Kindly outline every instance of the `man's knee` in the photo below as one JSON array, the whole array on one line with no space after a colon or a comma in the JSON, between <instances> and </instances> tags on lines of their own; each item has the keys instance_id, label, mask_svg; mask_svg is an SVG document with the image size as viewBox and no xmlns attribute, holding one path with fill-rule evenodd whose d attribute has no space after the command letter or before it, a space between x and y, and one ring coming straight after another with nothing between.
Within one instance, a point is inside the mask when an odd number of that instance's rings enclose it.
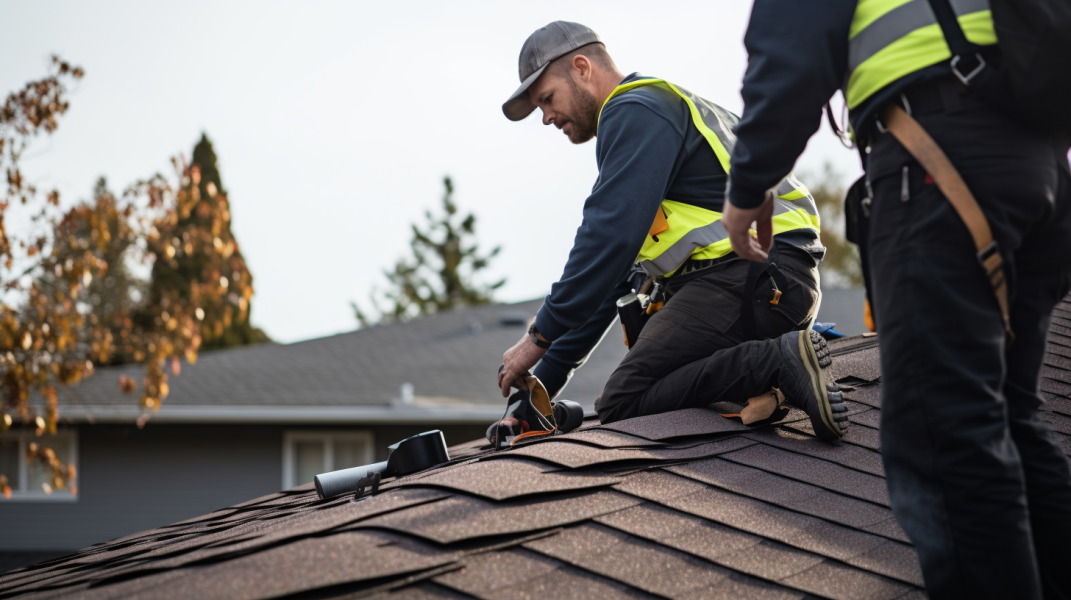
<instances>
[{"instance_id":1,"label":"man's knee","mask_svg":"<svg viewBox=\"0 0 1071 600\"><path fill-rule=\"evenodd\" d=\"M631 417L638 416L636 408L641 393L628 393L621 389L620 381L626 378L619 367L611 376L600 395L595 399L595 408L601 423L606 424L623 420Z\"/></svg>"}]
</instances>

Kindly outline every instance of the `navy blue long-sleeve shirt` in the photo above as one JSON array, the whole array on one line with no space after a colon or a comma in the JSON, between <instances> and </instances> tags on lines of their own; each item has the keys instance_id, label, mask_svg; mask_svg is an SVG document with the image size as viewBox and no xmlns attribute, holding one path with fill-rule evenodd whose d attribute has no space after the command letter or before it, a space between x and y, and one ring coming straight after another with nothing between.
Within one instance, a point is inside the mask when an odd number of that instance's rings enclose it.
<instances>
[{"instance_id":1,"label":"navy blue long-sleeve shirt","mask_svg":"<svg viewBox=\"0 0 1071 600\"><path fill-rule=\"evenodd\" d=\"M750 57L741 92L744 102L744 111L735 131L737 138L731 154L731 181L728 200L736 207L753 208L762 204L766 190L776 185L790 170L821 122L822 109L843 82L848 60L849 30L857 2L853 0L755 0L744 42Z\"/></svg>"}]
</instances>

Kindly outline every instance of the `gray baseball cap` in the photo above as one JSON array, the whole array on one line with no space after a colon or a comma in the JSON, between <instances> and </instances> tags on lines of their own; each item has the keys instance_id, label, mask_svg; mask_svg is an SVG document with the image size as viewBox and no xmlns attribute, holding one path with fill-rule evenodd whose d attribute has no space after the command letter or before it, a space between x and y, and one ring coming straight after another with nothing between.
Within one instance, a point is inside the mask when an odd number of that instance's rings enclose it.
<instances>
[{"instance_id":1,"label":"gray baseball cap","mask_svg":"<svg viewBox=\"0 0 1071 600\"><path fill-rule=\"evenodd\" d=\"M517 122L528 116L535 108L529 98L528 89L540 76L551 62L583 46L602 41L592 29L580 24L564 21L555 21L537 30L529 36L522 47L519 59L519 77L521 85L502 106L505 117Z\"/></svg>"}]
</instances>

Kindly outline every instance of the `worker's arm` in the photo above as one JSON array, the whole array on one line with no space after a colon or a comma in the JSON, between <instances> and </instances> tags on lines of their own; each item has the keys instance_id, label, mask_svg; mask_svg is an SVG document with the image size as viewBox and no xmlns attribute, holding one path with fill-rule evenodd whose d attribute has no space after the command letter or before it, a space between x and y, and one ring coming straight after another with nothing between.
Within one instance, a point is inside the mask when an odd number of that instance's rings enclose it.
<instances>
[{"instance_id":1,"label":"worker's arm","mask_svg":"<svg viewBox=\"0 0 1071 600\"><path fill-rule=\"evenodd\" d=\"M580 328L572 330L556 340L537 365L534 374L544 385L550 397L554 398L568 382L573 372L582 365L601 340L617 316L616 300L631 292L631 278L625 277L604 300L602 304L592 317ZM619 335L614 341L621 343Z\"/></svg>"},{"instance_id":2,"label":"worker's arm","mask_svg":"<svg viewBox=\"0 0 1071 600\"><path fill-rule=\"evenodd\" d=\"M585 203L582 223L578 230L562 277L552 288L536 317L535 325L540 337L552 342L585 325L600 308L634 262L679 165L678 157L683 150L684 135L680 128L641 103L624 96L607 104L602 113L596 150L600 174L592 192ZM503 355L503 368L498 375L498 384L504 397L508 395L510 384L543 357L545 350L539 348L525 335Z\"/></svg>"},{"instance_id":3,"label":"worker's arm","mask_svg":"<svg viewBox=\"0 0 1071 600\"><path fill-rule=\"evenodd\" d=\"M752 260L765 260L763 251L769 248L772 230L770 223L772 204L765 194L793 169L795 162L820 124L823 106L843 83L847 63L849 31L857 0L816 0L809 2L794 0L755 0L745 40L749 61L741 92L744 102L743 114L735 130L737 138L731 156L730 183L723 221L737 254ZM750 237L747 231L753 221L758 223L759 241Z\"/></svg>"}]
</instances>

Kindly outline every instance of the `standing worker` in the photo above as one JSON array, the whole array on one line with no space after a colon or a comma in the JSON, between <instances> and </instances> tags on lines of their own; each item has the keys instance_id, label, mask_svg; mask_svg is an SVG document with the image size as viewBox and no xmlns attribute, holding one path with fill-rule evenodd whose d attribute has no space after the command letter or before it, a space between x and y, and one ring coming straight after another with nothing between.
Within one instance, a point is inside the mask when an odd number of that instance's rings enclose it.
<instances>
[{"instance_id":1,"label":"standing worker","mask_svg":"<svg viewBox=\"0 0 1071 600\"><path fill-rule=\"evenodd\" d=\"M770 245L771 203L764 193L789 171L820 123L823 107L838 88L844 92L855 141L864 151L866 177L852 190L861 191L863 211L869 211L869 274L880 348L883 386L881 440L892 508L917 549L930 598L1068 598L1071 590L1071 480L1067 460L1047 424L1039 419L1039 375L1052 308L1069 290L1071 267L1071 187L1066 136L1024 126L1019 120L1033 111L1009 110L1012 76L994 66L1013 67L1007 45L1025 38L993 25L998 4L1013 6L1008 0L975 0L756 0L745 40L750 59L742 90L745 106L732 155L731 185L723 221L738 255L762 262ZM1048 0L1017 0L1017 8L1040 7Z\"/></svg>"},{"instance_id":2,"label":"standing worker","mask_svg":"<svg viewBox=\"0 0 1071 600\"><path fill-rule=\"evenodd\" d=\"M825 251L819 240L817 207L805 187L790 175L779 178L774 221L777 261L757 269L733 254L720 221L736 117L720 107L663 80L620 73L595 32L580 24L558 21L534 32L522 47L519 63L521 85L503 106L506 117L518 122L540 107L545 125L553 124L577 145L598 136L596 147L599 176L584 205L583 218L561 280L554 284L528 333L505 353L498 381L504 397L517 379L542 359L535 373L553 397L596 345L614 320L617 300L640 287L645 276L659 284L656 296L666 298L664 307L650 318L633 347L609 380L595 406L603 423L728 400L740 403L777 385L789 404L806 410L820 438L838 440L848 426L841 393L827 387L822 369L830 363L824 340L809 329L819 295L817 265Z\"/></svg>"}]
</instances>

